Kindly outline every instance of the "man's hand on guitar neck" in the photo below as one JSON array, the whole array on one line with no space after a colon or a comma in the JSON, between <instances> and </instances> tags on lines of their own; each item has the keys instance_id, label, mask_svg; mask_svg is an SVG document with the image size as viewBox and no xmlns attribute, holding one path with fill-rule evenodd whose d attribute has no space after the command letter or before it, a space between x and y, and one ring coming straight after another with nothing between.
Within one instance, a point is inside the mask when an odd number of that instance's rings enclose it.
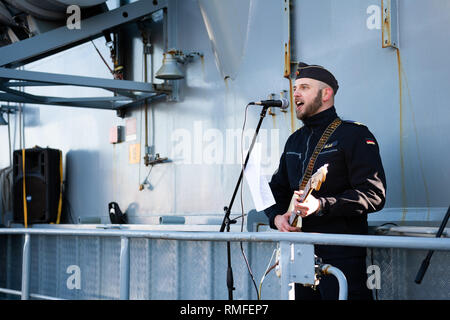
<instances>
[{"instance_id":1,"label":"man's hand on guitar neck","mask_svg":"<svg viewBox=\"0 0 450 320\"><path fill-rule=\"evenodd\" d=\"M303 218L315 213L319 210L320 210L320 201L311 194L302 202L299 201L299 197L303 194L303 191L295 191L294 193L297 195L295 203L294 209L297 213L299 215Z\"/></svg>"},{"instance_id":2,"label":"man's hand on guitar neck","mask_svg":"<svg viewBox=\"0 0 450 320\"><path fill-rule=\"evenodd\" d=\"M301 230L300 228L291 226L289 223L289 218L291 214L291 212L289 211L282 215L277 215L274 220L274 223L278 230L282 232L300 232Z\"/></svg>"},{"instance_id":3,"label":"man's hand on guitar neck","mask_svg":"<svg viewBox=\"0 0 450 320\"><path fill-rule=\"evenodd\" d=\"M303 203L298 200L303 193L303 191L295 191L295 195L296 195L295 199L294 210L303 218L315 213L320 209L320 201L311 194L307 197ZM289 211L282 215L277 215L274 220L274 223L278 230L282 232L300 232L301 230L300 228L291 226L289 223L289 219L292 213L293 212Z\"/></svg>"}]
</instances>

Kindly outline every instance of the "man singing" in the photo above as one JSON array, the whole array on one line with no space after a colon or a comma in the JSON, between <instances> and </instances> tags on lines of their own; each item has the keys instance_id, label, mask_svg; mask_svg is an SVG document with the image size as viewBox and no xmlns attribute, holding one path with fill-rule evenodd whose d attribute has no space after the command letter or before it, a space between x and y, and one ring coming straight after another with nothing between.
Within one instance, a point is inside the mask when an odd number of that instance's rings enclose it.
<instances>
[{"instance_id":1,"label":"man singing","mask_svg":"<svg viewBox=\"0 0 450 320\"><path fill-rule=\"evenodd\" d=\"M332 73L320 66L299 63L294 89L294 96L297 118L303 122L304 126L296 131L288 138L277 170L271 179L270 186L277 203L265 210L270 222L271 227L283 232L309 232L343 234L368 234L367 214L383 209L385 200L386 179L376 139L366 126L356 122L342 120L338 117L334 104L334 98L339 88L338 83ZM341 246L315 245L315 253L323 262L339 268L348 279L348 299L372 299L371 293L366 285L366 248ZM304 185L307 168L313 173L324 164L328 164L328 174L320 189L311 193L303 203L295 201L294 212L302 218L302 228L288 224L291 213L288 209L294 192L299 196L303 193L300 186ZM296 299L337 299L339 288L337 280L332 276L322 277L317 291L297 284L295 290ZM328 133L333 125L334 126L322 147L317 147L319 140Z\"/></svg>"}]
</instances>

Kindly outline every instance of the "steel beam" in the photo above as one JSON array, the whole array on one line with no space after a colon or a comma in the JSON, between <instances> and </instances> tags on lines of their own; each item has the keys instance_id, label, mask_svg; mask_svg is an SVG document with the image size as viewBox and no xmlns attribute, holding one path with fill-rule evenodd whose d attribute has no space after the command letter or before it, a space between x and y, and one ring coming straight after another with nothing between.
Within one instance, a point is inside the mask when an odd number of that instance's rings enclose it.
<instances>
[{"instance_id":1,"label":"steel beam","mask_svg":"<svg viewBox=\"0 0 450 320\"><path fill-rule=\"evenodd\" d=\"M125 103L120 104L120 100L116 102L114 98L117 97L110 97L109 101L107 96L102 99L104 100L97 100L100 98L68 98L64 102L63 98L55 98L55 101L52 101L51 97L47 97L48 99L44 102L36 101L38 100L32 101L27 98L18 95L14 95L9 93L0 93L0 101L7 101L11 102L32 104L43 105L51 105L60 106L77 107L114 110L117 108L122 107Z\"/></svg>"},{"instance_id":2,"label":"steel beam","mask_svg":"<svg viewBox=\"0 0 450 320\"><path fill-rule=\"evenodd\" d=\"M58 74L32 71L3 68L0 67L0 80L4 81L0 85L0 90L7 93L0 93L0 100L4 101L34 104L54 105L78 107L104 109L123 109L135 106L139 104L144 100L166 95L155 90L155 87L151 83L147 83L124 80L119 80L89 77ZM24 84L28 85L32 83L48 86L77 86L103 89L117 93L120 96L77 98L71 98L39 96L10 88ZM10 80L16 80L11 82Z\"/></svg>"},{"instance_id":3,"label":"steel beam","mask_svg":"<svg viewBox=\"0 0 450 320\"><path fill-rule=\"evenodd\" d=\"M138 82L126 80L118 80L92 77L68 75L33 71L9 69L0 67L0 79L7 80L16 80L38 82L42 82L54 85L69 85L85 87L100 88L113 91L115 90L134 91L152 93L156 93L151 83Z\"/></svg>"},{"instance_id":4,"label":"steel beam","mask_svg":"<svg viewBox=\"0 0 450 320\"><path fill-rule=\"evenodd\" d=\"M96 38L102 36L105 31L114 29L131 22L144 18L154 12L167 7L167 0L150 1L146 0L141 0L89 18L81 21L81 29L69 29L65 26L44 33L0 48L0 66L15 67L26 64L65 50Z\"/></svg>"},{"instance_id":5,"label":"steel beam","mask_svg":"<svg viewBox=\"0 0 450 320\"><path fill-rule=\"evenodd\" d=\"M12 96L14 96L22 98L26 101L29 101L33 103L45 103L47 99L46 97L38 96L33 95L22 91L14 90L16 89L11 89L7 87L0 85L0 90L4 91L8 93Z\"/></svg>"},{"instance_id":6,"label":"steel beam","mask_svg":"<svg viewBox=\"0 0 450 320\"><path fill-rule=\"evenodd\" d=\"M3 83L3 86L8 87L12 87L10 88L17 87L26 87L45 86L53 86L53 84L44 82L25 81L11 81Z\"/></svg>"},{"instance_id":7,"label":"steel beam","mask_svg":"<svg viewBox=\"0 0 450 320\"><path fill-rule=\"evenodd\" d=\"M129 108L135 107L144 102L144 100L153 101L158 98L162 98L166 96L166 94L143 95L133 100L127 97L115 97L117 96L106 97L73 98L47 97L46 98L45 102L34 100L32 101L25 97L8 93L0 93L0 101L7 101L11 102L32 104L41 105L51 105L58 106L77 107L86 108L103 109L114 110L122 112Z\"/></svg>"}]
</instances>

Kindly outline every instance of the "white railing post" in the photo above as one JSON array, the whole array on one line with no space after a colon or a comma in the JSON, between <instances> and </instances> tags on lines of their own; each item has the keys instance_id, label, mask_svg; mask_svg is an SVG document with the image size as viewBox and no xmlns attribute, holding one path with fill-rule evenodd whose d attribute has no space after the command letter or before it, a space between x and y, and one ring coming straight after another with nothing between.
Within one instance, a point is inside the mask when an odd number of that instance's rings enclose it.
<instances>
[{"instance_id":1,"label":"white railing post","mask_svg":"<svg viewBox=\"0 0 450 320\"><path fill-rule=\"evenodd\" d=\"M21 296L21 300L28 300L29 298L30 276L30 266L31 262L30 255L30 234L26 233L24 236L23 250L22 263L22 277Z\"/></svg>"},{"instance_id":2,"label":"white railing post","mask_svg":"<svg viewBox=\"0 0 450 320\"><path fill-rule=\"evenodd\" d=\"M120 300L129 300L129 291L130 283L129 285L130 275L130 264L129 241L129 237L121 237L120 263Z\"/></svg>"}]
</instances>

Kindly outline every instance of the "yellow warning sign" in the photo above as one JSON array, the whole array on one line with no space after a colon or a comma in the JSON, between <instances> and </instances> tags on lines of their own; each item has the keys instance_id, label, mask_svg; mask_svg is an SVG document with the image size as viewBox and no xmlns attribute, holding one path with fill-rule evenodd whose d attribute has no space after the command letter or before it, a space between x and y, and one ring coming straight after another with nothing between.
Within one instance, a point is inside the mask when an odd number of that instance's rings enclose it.
<instances>
[{"instance_id":1,"label":"yellow warning sign","mask_svg":"<svg viewBox=\"0 0 450 320\"><path fill-rule=\"evenodd\" d=\"M129 162L130 164L134 164L139 163L140 159L140 144L130 144L129 147Z\"/></svg>"}]
</instances>

